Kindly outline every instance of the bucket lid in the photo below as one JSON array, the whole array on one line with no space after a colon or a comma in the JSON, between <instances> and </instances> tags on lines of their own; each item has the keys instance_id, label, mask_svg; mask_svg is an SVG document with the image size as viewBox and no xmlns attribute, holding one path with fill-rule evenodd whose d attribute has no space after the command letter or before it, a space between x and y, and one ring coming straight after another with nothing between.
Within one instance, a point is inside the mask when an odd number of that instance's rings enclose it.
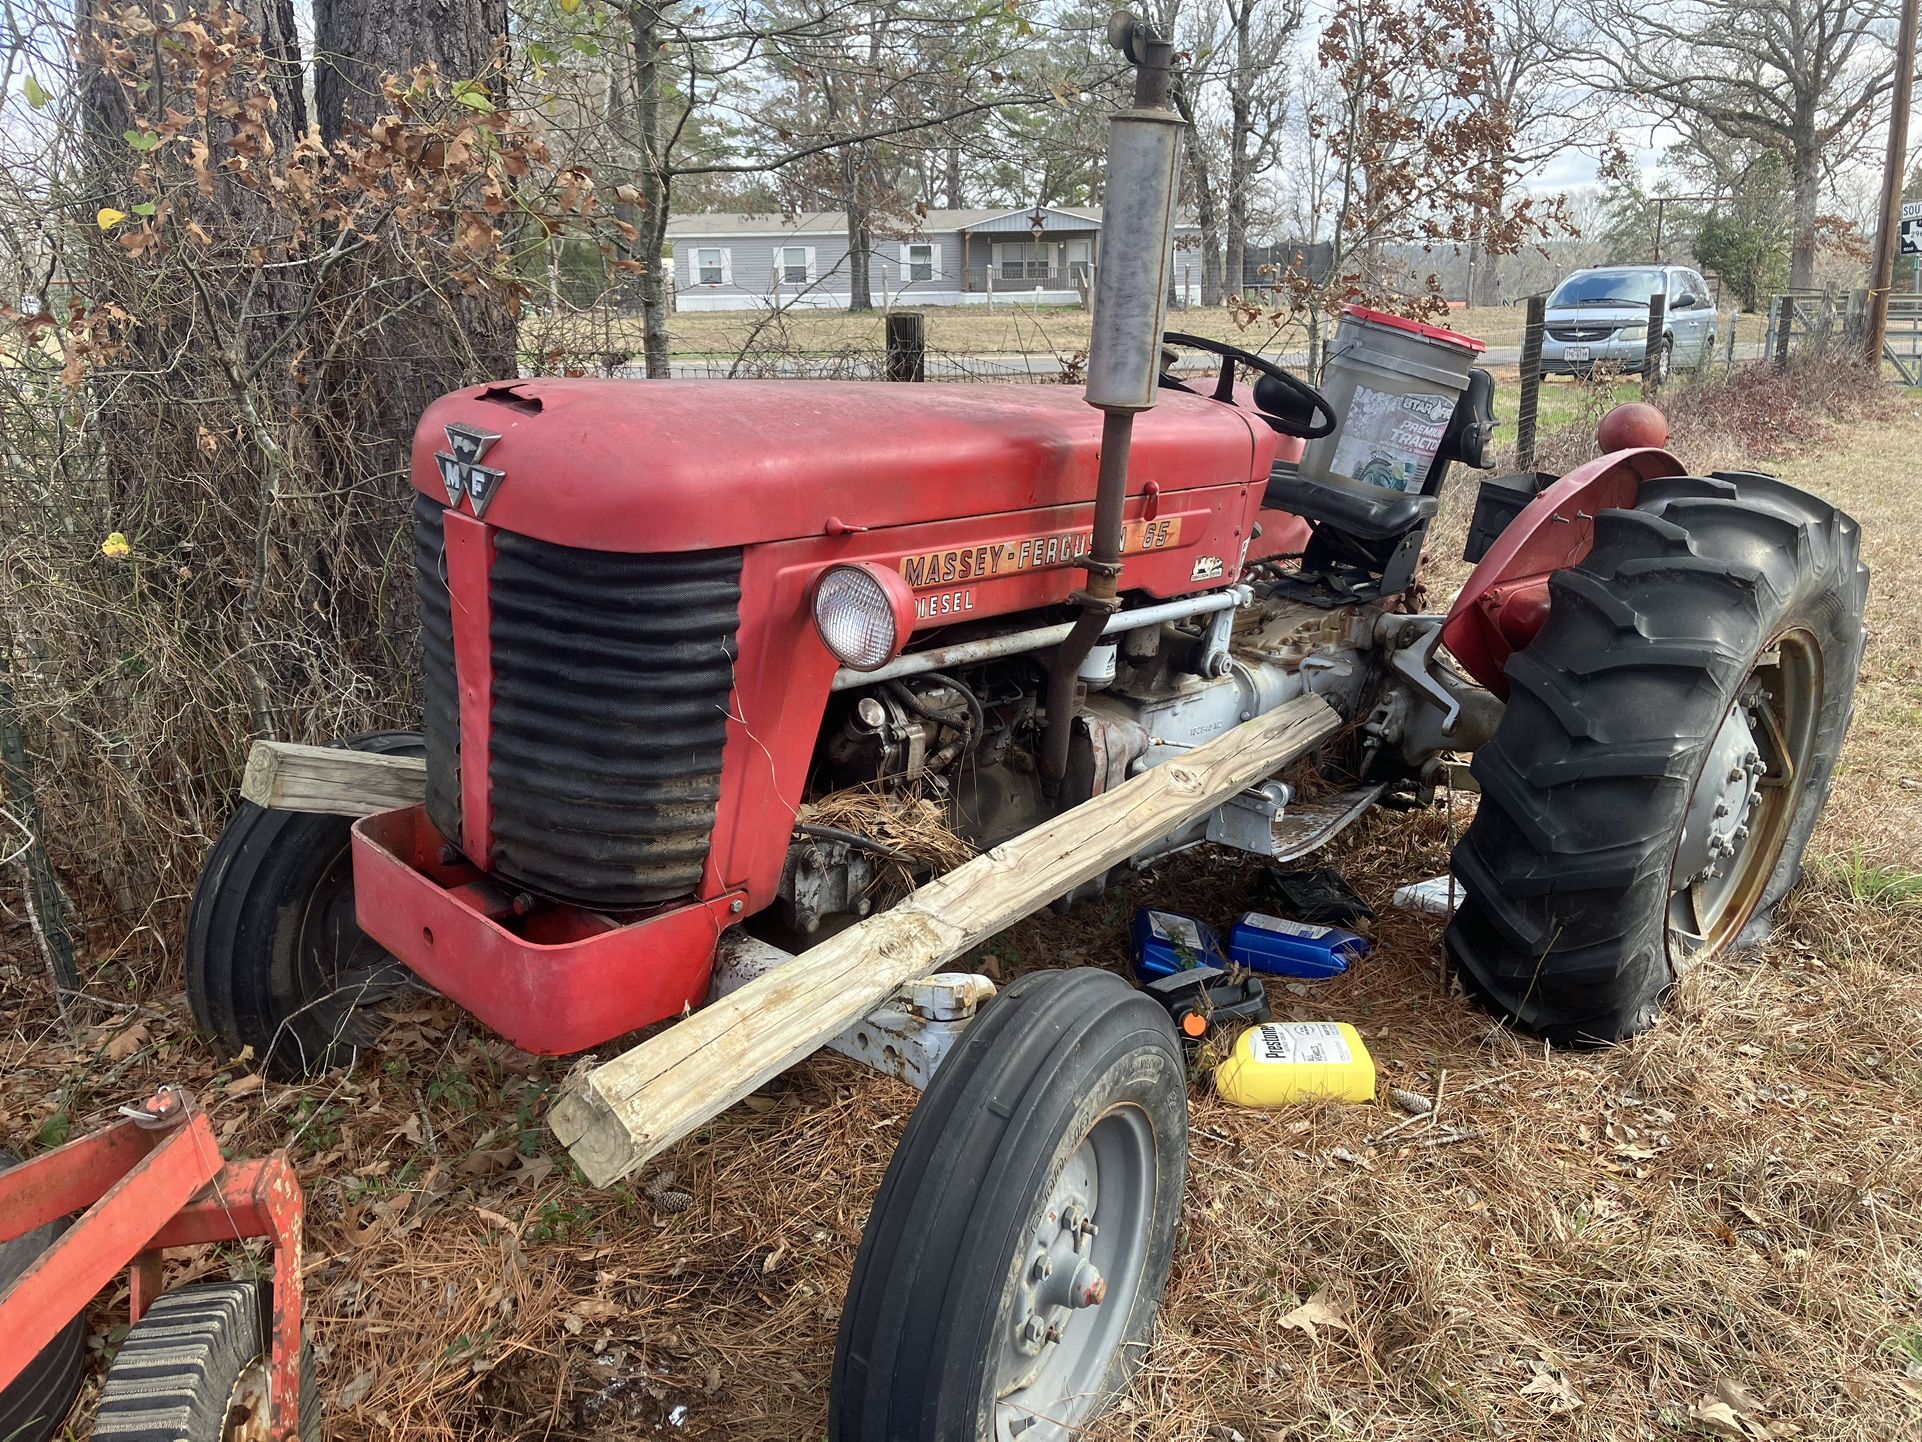
<instances>
[{"instance_id":1,"label":"bucket lid","mask_svg":"<svg viewBox=\"0 0 1922 1442\"><path fill-rule=\"evenodd\" d=\"M1486 343L1482 340L1423 322L1375 310L1356 304L1349 304L1344 311L1345 315L1419 335L1425 338L1459 346L1478 354L1486 351Z\"/></svg>"}]
</instances>

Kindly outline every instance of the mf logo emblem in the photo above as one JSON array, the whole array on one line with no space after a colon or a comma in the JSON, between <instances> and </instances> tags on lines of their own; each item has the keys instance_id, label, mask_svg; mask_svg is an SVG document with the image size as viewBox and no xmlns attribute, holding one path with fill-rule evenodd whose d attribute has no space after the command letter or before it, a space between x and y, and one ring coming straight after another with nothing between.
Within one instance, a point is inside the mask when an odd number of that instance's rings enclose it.
<instances>
[{"instance_id":1,"label":"mf logo emblem","mask_svg":"<svg viewBox=\"0 0 1922 1442\"><path fill-rule=\"evenodd\" d=\"M460 423L453 423L444 427L450 450L435 453L451 508L458 509L464 496L470 501L475 519L482 518L504 479L505 471L480 464L488 451L501 437Z\"/></svg>"}]
</instances>

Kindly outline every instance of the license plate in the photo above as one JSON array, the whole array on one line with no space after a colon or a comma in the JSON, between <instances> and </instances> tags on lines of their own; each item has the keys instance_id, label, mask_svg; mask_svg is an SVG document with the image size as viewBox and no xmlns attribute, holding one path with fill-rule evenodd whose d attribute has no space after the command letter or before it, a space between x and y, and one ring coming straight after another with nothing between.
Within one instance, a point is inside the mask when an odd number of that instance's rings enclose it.
<instances>
[{"instance_id":1,"label":"license plate","mask_svg":"<svg viewBox=\"0 0 1922 1442\"><path fill-rule=\"evenodd\" d=\"M1583 344L1566 345L1564 351L1564 358L1571 362L1585 362L1590 360L1590 346Z\"/></svg>"}]
</instances>

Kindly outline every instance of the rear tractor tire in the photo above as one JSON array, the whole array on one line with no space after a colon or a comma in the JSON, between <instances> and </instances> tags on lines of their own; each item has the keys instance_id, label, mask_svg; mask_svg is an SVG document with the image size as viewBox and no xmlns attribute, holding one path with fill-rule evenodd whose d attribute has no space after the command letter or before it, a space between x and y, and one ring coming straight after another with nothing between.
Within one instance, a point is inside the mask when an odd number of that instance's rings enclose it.
<instances>
[{"instance_id":1,"label":"rear tractor tire","mask_svg":"<svg viewBox=\"0 0 1922 1442\"><path fill-rule=\"evenodd\" d=\"M219 838L197 883L190 910L185 957L189 1003L200 1029L232 1057L248 1046L270 1075L287 1081L350 1062L384 1029L387 1004L414 984L402 966L359 929L354 908L349 817L268 810L243 801ZM417 732L386 732L352 738L343 746L384 755L423 756L425 743Z\"/></svg>"},{"instance_id":2,"label":"rear tractor tire","mask_svg":"<svg viewBox=\"0 0 1922 1442\"><path fill-rule=\"evenodd\" d=\"M1169 1272L1186 1171L1185 1066L1168 1014L1112 973L1086 968L1024 975L986 1008L939 1071L910 1119L875 1202L849 1285L834 1363L829 1432L832 1442L1067 1442L1127 1384L1144 1350Z\"/></svg>"},{"instance_id":3,"label":"rear tractor tire","mask_svg":"<svg viewBox=\"0 0 1922 1442\"><path fill-rule=\"evenodd\" d=\"M1827 796L1850 716L1863 645L1867 582L1856 523L1826 503L1759 473L1721 473L1645 482L1635 509L1601 512L1589 556L1550 579L1550 612L1535 640L1509 660L1510 701L1492 740L1471 763L1483 799L1452 860L1466 897L1446 937L1464 980L1504 1017L1558 1044L1605 1044L1648 1029L1677 977L1687 965L1752 946L1767 934L1775 907L1800 877L1803 853Z\"/></svg>"},{"instance_id":4,"label":"rear tractor tire","mask_svg":"<svg viewBox=\"0 0 1922 1442\"><path fill-rule=\"evenodd\" d=\"M251 1282L194 1285L161 1295L126 1336L106 1375L92 1437L120 1442L266 1442L270 1435L268 1372L270 1349L260 1288ZM302 1354L299 1435L301 1442L321 1442L321 1412L311 1356Z\"/></svg>"}]
</instances>

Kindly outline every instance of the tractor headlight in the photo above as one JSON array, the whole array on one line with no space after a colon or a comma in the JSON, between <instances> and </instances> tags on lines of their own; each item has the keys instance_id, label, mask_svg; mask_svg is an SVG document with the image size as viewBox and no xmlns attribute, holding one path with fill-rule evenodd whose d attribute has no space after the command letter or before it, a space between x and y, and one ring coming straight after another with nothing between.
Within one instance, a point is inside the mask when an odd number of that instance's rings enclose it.
<instances>
[{"instance_id":1,"label":"tractor headlight","mask_svg":"<svg viewBox=\"0 0 1922 1442\"><path fill-rule=\"evenodd\" d=\"M1645 342L1648 334L1648 327L1646 323L1622 326L1616 334L1618 340L1629 343L1636 343Z\"/></svg>"},{"instance_id":2,"label":"tractor headlight","mask_svg":"<svg viewBox=\"0 0 1922 1442\"><path fill-rule=\"evenodd\" d=\"M837 565L824 572L816 586L813 600L815 623L824 644L845 666L862 671L873 671L898 655L911 633L916 614L913 591L898 573L873 563Z\"/></svg>"}]
</instances>

